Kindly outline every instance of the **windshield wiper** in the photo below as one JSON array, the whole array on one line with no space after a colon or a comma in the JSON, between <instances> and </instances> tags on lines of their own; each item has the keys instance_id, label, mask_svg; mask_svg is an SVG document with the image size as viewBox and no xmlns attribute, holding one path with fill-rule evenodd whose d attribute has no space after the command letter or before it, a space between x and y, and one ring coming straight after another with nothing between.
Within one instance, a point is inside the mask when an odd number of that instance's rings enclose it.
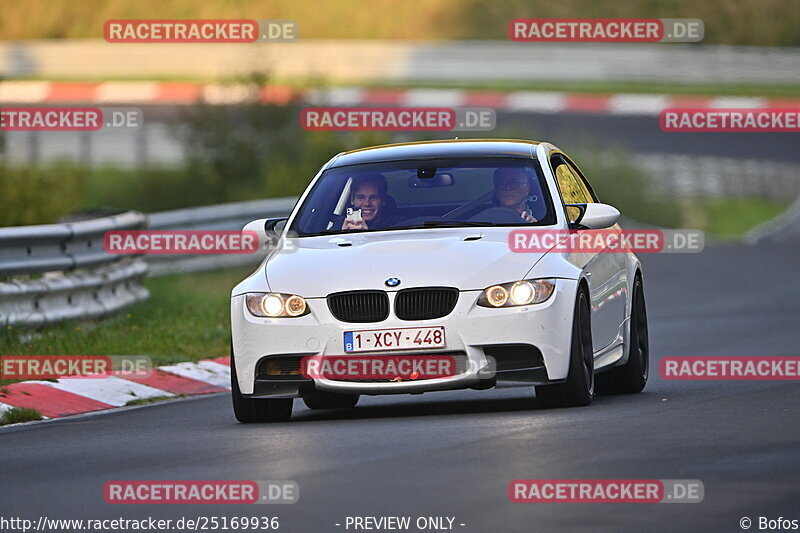
<instances>
[{"instance_id":1,"label":"windshield wiper","mask_svg":"<svg viewBox=\"0 0 800 533\"><path fill-rule=\"evenodd\" d=\"M487 222L461 221L431 220L433 221L426 221L422 223L409 226L399 227L392 228L392 229L411 228L424 228L447 227L492 227L497 225L495 223Z\"/></svg>"},{"instance_id":2,"label":"windshield wiper","mask_svg":"<svg viewBox=\"0 0 800 533\"><path fill-rule=\"evenodd\" d=\"M397 226L382 228L346 231L340 230L328 230L320 232L297 233L291 236L294 237L338 236L352 234L358 234L371 232L400 230L425 228L470 227L495 227L499 225L489 222L460 221L432 220L417 224Z\"/></svg>"},{"instance_id":3,"label":"windshield wiper","mask_svg":"<svg viewBox=\"0 0 800 533\"><path fill-rule=\"evenodd\" d=\"M494 226L497 224L490 222L464 221L444 221L427 221L422 224L426 226L434 227L447 225L462 226L467 227Z\"/></svg>"}]
</instances>

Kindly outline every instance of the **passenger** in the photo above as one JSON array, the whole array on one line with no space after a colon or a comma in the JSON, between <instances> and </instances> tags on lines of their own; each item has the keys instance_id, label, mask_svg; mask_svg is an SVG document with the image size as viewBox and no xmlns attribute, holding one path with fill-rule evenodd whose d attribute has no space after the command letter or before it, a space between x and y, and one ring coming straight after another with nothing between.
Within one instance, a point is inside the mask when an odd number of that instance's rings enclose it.
<instances>
[{"instance_id":1,"label":"passenger","mask_svg":"<svg viewBox=\"0 0 800 533\"><path fill-rule=\"evenodd\" d=\"M348 217L343 221L342 230L373 229L381 229L390 226L393 221L395 202L388 193L388 188L385 176L378 174L356 177L351 185L350 203L353 209L361 211L361 220L354 220Z\"/></svg>"}]
</instances>

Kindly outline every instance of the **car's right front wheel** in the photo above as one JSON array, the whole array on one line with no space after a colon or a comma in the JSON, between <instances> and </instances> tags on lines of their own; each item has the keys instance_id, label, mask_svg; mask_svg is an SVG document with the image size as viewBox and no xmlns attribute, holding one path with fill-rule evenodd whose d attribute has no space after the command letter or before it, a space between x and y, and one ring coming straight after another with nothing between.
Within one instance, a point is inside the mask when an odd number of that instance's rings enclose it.
<instances>
[{"instance_id":1,"label":"car's right front wheel","mask_svg":"<svg viewBox=\"0 0 800 533\"><path fill-rule=\"evenodd\" d=\"M588 295L586 290L579 288L575 305L571 339L570 362L567 380L563 383L536 386L536 395L539 405L545 408L562 407L585 406L591 403L594 393L594 365L590 310Z\"/></svg>"},{"instance_id":2,"label":"car's right front wheel","mask_svg":"<svg viewBox=\"0 0 800 533\"><path fill-rule=\"evenodd\" d=\"M230 364L231 374L231 390L234 413L237 420L243 423L274 422L288 421L291 417L293 404L293 398L248 398L243 396L240 391L233 353L231 348Z\"/></svg>"}]
</instances>

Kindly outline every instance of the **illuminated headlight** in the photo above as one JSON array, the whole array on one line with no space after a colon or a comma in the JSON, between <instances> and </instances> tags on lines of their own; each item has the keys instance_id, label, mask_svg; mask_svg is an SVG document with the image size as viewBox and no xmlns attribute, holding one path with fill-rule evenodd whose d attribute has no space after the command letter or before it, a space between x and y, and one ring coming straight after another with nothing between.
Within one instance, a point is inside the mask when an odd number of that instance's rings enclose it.
<instances>
[{"instance_id":1,"label":"illuminated headlight","mask_svg":"<svg viewBox=\"0 0 800 533\"><path fill-rule=\"evenodd\" d=\"M291 295L285 302L285 309L287 314L292 317L302 316L307 311L307 305L305 300L301 297L296 295Z\"/></svg>"},{"instance_id":2,"label":"illuminated headlight","mask_svg":"<svg viewBox=\"0 0 800 533\"><path fill-rule=\"evenodd\" d=\"M485 290L484 293L488 304L493 307L500 307L504 305L508 302L509 295L507 289L502 286L494 286Z\"/></svg>"},{"instance_id":3,"label":"illuminated headlight","mask_svg":"<svg viewBox=\"0 0 800 533\"><path fill-rule=\"evenodd\" d=\"M251 314L255 316L262 317L276 318L281 317L298 317L308 314L309 310L305 299L297 295L278 293L250 293L245 295L246 305Z\"/></svg>"},{"instance_id":4,"label":"illuminated headlight","mask_svg":"<svg viewBox=\"0 0 800 533\"><path fill-rule=\"evenodd\" d=\"M483 291L478 299L478 305L492 308L511 307L543 303L552 295L555 285L555 279L540 279L536 280L524 280L491 286Z\"/></svg>"}]
</instances>

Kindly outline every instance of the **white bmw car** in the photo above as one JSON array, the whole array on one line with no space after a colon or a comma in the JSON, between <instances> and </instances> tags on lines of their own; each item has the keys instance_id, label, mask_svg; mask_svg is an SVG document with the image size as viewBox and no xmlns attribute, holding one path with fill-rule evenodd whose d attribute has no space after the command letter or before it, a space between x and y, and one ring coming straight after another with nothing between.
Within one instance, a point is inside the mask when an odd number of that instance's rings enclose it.
<instances>
[{"instance_id":1,"label":"white bmw car","mask_svg":"<svg viewBox=\"0 0 800 533\"><path fill-rule=\"evenodd\" d=\"M287 218L255 220L246 226L274 244L257 270L232 290L232 392L235 415L240 422L288 421L296 397L314 409L355 407L360 395L411 394L454 389L485 389L497 386L534 386L539 407L587 406L596 393L634 393L643 390L648 377L648 337L642 273L638 258L628 251L565 251L558 247L521 252L511 247L510 232L617 229L618 210L599 201L582 172L566 154L551 144L517 140L450 140L380 146L338 154L322 167Z\"/></svg>"}]
</instances>

